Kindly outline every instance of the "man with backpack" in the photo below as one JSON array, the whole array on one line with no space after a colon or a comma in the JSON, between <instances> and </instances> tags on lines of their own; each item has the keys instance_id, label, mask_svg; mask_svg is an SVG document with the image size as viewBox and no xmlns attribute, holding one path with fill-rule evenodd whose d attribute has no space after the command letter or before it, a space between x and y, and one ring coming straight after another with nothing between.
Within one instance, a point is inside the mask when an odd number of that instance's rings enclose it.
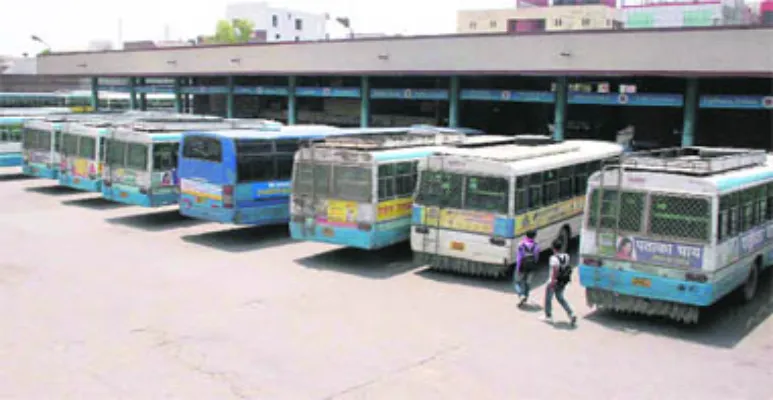
<instances>
[{"instance_id":1,"label":"man with backpack","mask_svg":"<svg viewBox=\"0 0 773 400\"><path fill-rule=\"evenodd\" d=\"M516 292L520 296L519 307L524 305L528 301L530 290L530 282L532 273L535 271L539 257L540 250L538 244L534 241L537 231L529 231L519 244L516 256L516 262L514 274L514 284Z\"/></svg>"},{"instance_id":2,"label":"man with backpack","mask_svg":"<svg viewBox=\"0 0 773 400\"><path fill-rule=\"evenodd\" d=\"M564 291L571 279L572 268L569 255L561 251L563 244L560 239L556 239L552 245L553 254L549 260L549 280L546 287L545 308L544 306L545 314L541 319L547 322L552 322L552 300L554 295L569 317L571 325L575 327L577 318L570 307L564 296Z\"/></svg>"}]
</instances>

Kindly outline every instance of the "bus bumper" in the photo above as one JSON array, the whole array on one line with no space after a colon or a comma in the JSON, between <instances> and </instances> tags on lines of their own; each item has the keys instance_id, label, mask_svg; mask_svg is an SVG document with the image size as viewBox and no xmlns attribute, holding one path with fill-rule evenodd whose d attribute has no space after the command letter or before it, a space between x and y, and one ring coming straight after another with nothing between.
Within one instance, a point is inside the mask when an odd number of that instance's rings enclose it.
<instances>
[{"instance_id":1,"label":"bus bumper","mask_svg":"<svg viewBox=\"0 0 773 400\"><path fill-rule=\"evenodd\" d=\"M285 203L274 205L258 207L232 208L222 208L220 205L210 201L200 204L195 204L189 196L184 195L180 200L180 211L181 215L197 219L235 225L252 226L260 226L284 224L288 222L289 218L289 205Z\"/></svg>"},{"instance_id":2,"label":"bus bumper","mask_svg":"<svg viewBox=\"0 0 773 400\"><path fill-rule=\"evenodd\" d=\"M58 169L41 165L35 164L26 164L22 166L22 171L24 175L48 179L58 179Z\"/></svg>"},{"instance_id":3,"label":"bus bumper","mask_svg":"<svg viewBox=\"0 0 773 400\"><path fill-rule=\"evenodd\" d=\"M603 267L598 267L580 264L579 268L580 284L586 288L606 291L629 296L697 306L707 306L713 304L716 300L714 285L710 283L703 283L660 277L635 271L625 271Z\"/></svg>"},{"instance_id":4,"label":"bus bumper","mask_svg":"<svg viewBox=\"0 0 773 400\"><path fill-rule=\"evenodd\" d=\"M60 185L69 187L80 190L91 192L101 192L102 181L101 180L85 178L81 177L74 177L70 175L60 173L58 178Z\"/></svg>"},{"instance_id":5,"label":"bus bumper","mask_svg":"<svg viewBox=\"0 0 773 400\"><path fill-rule=\"evenodd\" d=\"M12 167L21 166L23 163L23 157L21 153L12 153L10 154L4 154L0 155L0 167Z\"/></svg>"},{"instance_id":6,"label":"bus bumper","mask_svg":"<svg viewBox=\"0 0 773 400\"><path fill-rule=\"evenodd\" d=\"M296 221L290 222L290 231L292 239L320 242L356 248L366 250L375 250L387 247L408 240L410 235L409 221L407 217L402 225L375 224L370 230L363 230L356 227L346 227L323 224L311 224Z\"/></svg>"},{"instance_id":7,"label":"bus bumper","mask_svg":"<svg viewBox=\"0 0 773 400\"><path fill-rule=\"evenodd\" d=\"M105 187L104 184L101 191L104 198L111 201L124 204L151 208L177 204L178 200L178 193L167 193L150 195L141 193L135 188L125 188L118 186Z\"/></svg>"}]
</instances>

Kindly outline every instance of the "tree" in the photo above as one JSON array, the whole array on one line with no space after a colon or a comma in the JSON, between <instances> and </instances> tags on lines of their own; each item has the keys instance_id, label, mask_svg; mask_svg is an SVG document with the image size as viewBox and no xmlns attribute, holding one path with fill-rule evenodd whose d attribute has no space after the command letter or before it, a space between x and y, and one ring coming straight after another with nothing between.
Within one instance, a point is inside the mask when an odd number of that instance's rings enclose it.
<instances>
[{"instance_id":1,"label":"tree","mask_svg":"<svg viewBox=\"0 0 773 400\"><path fill-rule=\"evenodd\" d=\"M214 42L219 44L248 43L254 30L254 25L251 21L243 19L234 19L233 21L223 20L218 21L213 39Z\"/></svg>"},{"instance_id":2,"label":"tree","mask_svg":"<svg viewBox=\"0 0 773 400\"><path fill-rule=\"evenodd\" d=\"M43 50L37 54L38 58L40 56L43 56L51 54L51 50L49 49L45 49Z\"/></svg>"}]
</instances>

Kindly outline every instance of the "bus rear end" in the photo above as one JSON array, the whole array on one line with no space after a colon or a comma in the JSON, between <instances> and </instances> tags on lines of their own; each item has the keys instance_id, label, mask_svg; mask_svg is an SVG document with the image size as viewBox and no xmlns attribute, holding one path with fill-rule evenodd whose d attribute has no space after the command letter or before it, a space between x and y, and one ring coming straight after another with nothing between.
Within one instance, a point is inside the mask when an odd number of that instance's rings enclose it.
<instances>
[{"instance_id":1,"label":"bus rear end","mask_svg":"<svg viewBox=\"0 0 773 400\"><path fill-rule=\"evenodd\" d=\"M55 179L58 177L59 165L58 145L61 134L60 129L60 123L40 120L26 121L23 134L22 147L22 153L23 159L22 170L25 175L50 179Z\"/></svg>"},{"instance_id":2,"label":"bus rear end","mask_svg":"<svg viewBox=\"0 0 773 400\"><path fill-rule=\"evenodd\" d=\"M91 128L97 131L89 135L88 128L80 128L68 127L62 134L61 138L62 142L59 155L60 159L59 181L60 185L91 192L101 192L102 182L102 166L101 159L104 153L104 131L100 131L99 128Z\"/></svg>"},{"instance_id":3,"label":"bus rear end","mask_svg":"<svg viewBox=\"0 0 773 400\"><path fill-rule=\"evenodd\" d=\"M423 169L420 175L412 219L411 246L417 259L435 269L480 276L502 277L508 274L513 263L514 230L513 219L508 216L510 181L508 177L487 176L429 169Z\"/></svg>"},{"instance_id":4,"label":"bus rear end","mask_svg":"<svg viewBox=\"0 0 773 400\"><path fill-rule=\"evenodd\" d=\"M103 197L109 200L121 203L149 207L154 206L148 194L151 189L150 152L150 146L147 141L131 140L122 135L112 137L106 141L106 159L102 175L103 180L102 191Z\"/></svg>"},{"instance_id":5,"label":"bus rear end","mask_svg":"<svg viewBox=\"0 0 773 400\"><path fill-rule=\"evenodd\" d=\"M347 152L346 161L333 158L331 150L323 151L325 155L311 157L312 149L302 149L298 154L295 175L293 180L292 215L290 226L291 234L294 239L316 241L365 249L381 247L376 238L374 228L377 211L374 189L375 173L371 155L366 152Z\"/></svg>"},{"instance_id":6,"label":"bus rear end","mask_svg":"<svg viewBox=\"0 0 773 400\"><path fill-rule=\"evenodd\" d=\"M23 158L22 155L22 146L21 144L24 118L20 117L10 117L0 116L0 167L6 167L21 166Z\"/></svg>"},{"instance_id":7,"label":"bus rear end","mask_svg":"<svg viewBox=\"0 0 773 400\"><path fill-rule=\"evenodd\" d=\"M697 184L663 175L627 172L620 186L600 186L599 174L594 175L589 182L585 216L581 234L579 275L581 284L585 287L588 304L597 308L653 315L659 315L686 322L697 322L700 307L710 305L719 298L714 285L721 275L714 272L712 237L712 216L716 200ZM606 182L614 182L615 177L606 177Z\"/></svg>"}]
</instances>

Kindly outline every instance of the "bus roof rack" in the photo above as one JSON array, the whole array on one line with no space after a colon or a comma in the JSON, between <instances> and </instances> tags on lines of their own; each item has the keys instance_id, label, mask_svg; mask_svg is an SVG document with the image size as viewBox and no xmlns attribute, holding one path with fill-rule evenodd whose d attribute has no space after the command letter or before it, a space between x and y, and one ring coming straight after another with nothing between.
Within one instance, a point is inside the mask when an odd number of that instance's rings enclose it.
<instances>
[{"instance_id":1,"label":"bus roof rack","mask_svg":"<svg viewBox=\"0 0 773 400\"><path fill-rule=\"evenodd\" d=\"M551 144L555 144L560 143L555 140L551 137L546 135L526 134L522 134L520 135L516 135L514 139L515 144L523 146L539 146Z\"/></svg>"},{"instance_id":2,"label":"bus roof rack","mask_svg":"<svg viewBox=\"0 0 773 400\"><path fill-rule=\"evenodd\" d=\"M176 132L212 128L219 129L230 127L230 125L226 124L221 120L213 120L166 120L146 121L146 120L131 122L124 125L124 128L138 132L153 133Z\"/></svg>"},{"instance_id":3,"label":"bus roof rack","mask_svg":"<svg viewBox=\"0 0 773 400\"><path fill-rule=\"evenodd\" d=\"M582 148L579 144L570 142L554 142L550 144L538 146L536 145L525 145L516 142L507 144L487 147L476 150L470 153L462 153L455 149L445 150L435 153L439 155L452 155L473 158L477 158L503 162L513 162L549 156L564 154L578 151Z\"/></svg>"},{"instance_id":4,"label":"bus roof rack","mask_svg":"<svg viewBox=\"0 0 773 400\"><path fill-rule=\"evenodd\" d=\"M324 139L319 145L325 147L331 147L370 150L382 150L426 146L435 146L452 143L462 143L467 136L458 132L439 132L422 128L416 129L410 128L400 131L391 128L381 132L376 132L359 134L335 136L330 136Z\"/></svg>"},{"instance_id":5,"label":"bus roof rack","mask_svg":"<svg viewBox=\"0 0 773 400\"><path fill-rule=\"evenodd\" d=\"M755 149L701 147L696 146L692 147L676 147L629 153L620 158L620 165L627 169L654 171L694 175L712 175L755 166L764 165L767 161L766 151Z\"/></svg>"}]
</instances>

